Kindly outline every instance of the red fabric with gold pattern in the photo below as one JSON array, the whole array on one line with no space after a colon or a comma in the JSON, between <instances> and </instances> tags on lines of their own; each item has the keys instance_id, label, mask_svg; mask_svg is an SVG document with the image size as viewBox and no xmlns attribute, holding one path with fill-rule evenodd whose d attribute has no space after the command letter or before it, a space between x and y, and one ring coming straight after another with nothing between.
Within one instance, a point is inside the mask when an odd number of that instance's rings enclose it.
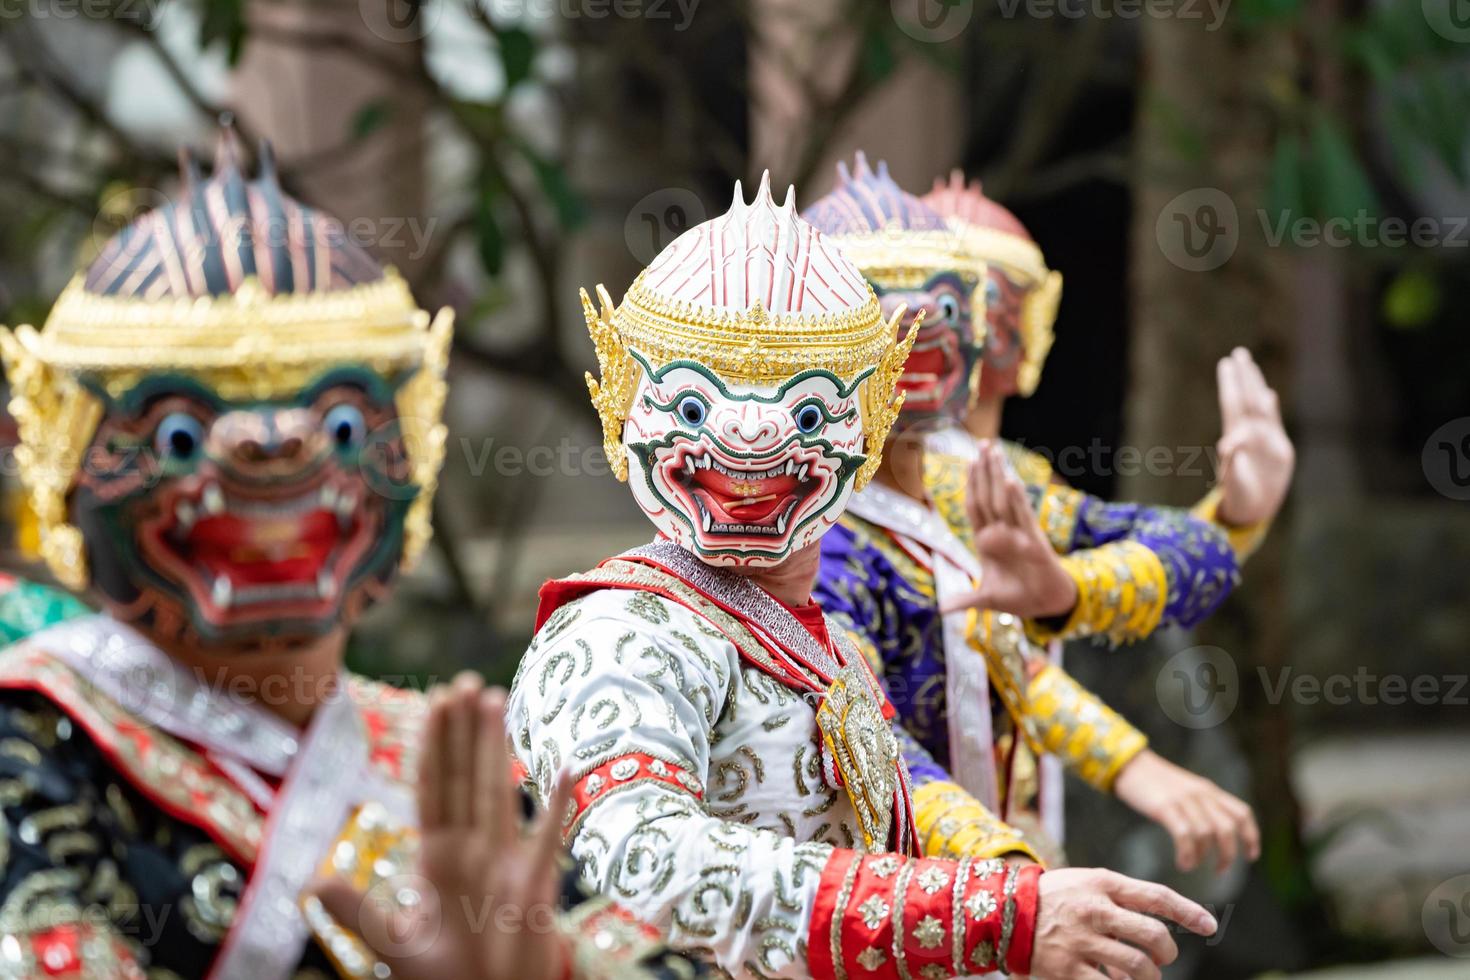
<instances>
[{"instance_id":1,"label":"red fabric with gold pattern","mask_svg":"<svg viewBox=\"0 0 1470 980\"><path fill-rule=\"evenodd\" d=\"M610 796L643 782L657 782L701 800L703 789L699 781L685 769L643 753L629 753L605 762L584 775L573 787L573 806L564 831L564 837L569 840L574 837L584 815L593 805Z\"/></svg>"},{"instance_id":2,"label":"red fabric with gold pattern","mask_svg":"<svg viewBox=\"0 0 1470 980\"><path fill-rule=\"evenodd\" d=\"M107 930L100 930L87 923L72 923L17 937L24 945L20 951L26 976L63 978L80 977L107 977L111 980L144 980L145 975L120 937Z\"/></svg>"},{"instance_id":3,"label":"red fabric with gold pattern","mask_svg":"<svg viewBox=\"0 0 1470 980\"><path fill-rule=\"evenodd\" d=\"M247 867L253 866L263 836L264 818L250 798L191 747L126 713L124 709L96 691L84 678L44 651L26 644L0 654L0 689L34 691L44 696L84 729L86 733L129 783L167 814L205 830L232 858Z\"/></svg>"},{"instance_id":4,"label":"red fabric with gold pattern","mask_svg":"<svg viewBox=\"0 0 1470 980\"><path fill-rule=\"evenodd\" d=\"M895 855L865 856L837 849L823 870L808 937L809 963L813 975L884 979L919 976L964 976L993 970L1003 949L1009 971L1022 974L1029 970L1035 927L1039 867L1010 868L1000 861L904 859Z\"/></svg>"}]
</instances>

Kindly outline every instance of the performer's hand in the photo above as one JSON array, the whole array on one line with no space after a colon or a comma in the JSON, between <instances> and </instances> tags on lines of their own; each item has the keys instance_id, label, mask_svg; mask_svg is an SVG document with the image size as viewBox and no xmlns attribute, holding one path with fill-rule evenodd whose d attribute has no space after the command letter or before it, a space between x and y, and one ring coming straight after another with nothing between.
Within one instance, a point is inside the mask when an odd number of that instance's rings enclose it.
<instances>
[{"instance_id":1,"label":"performer's hand","mask_svg":"<svg viewBox=\"0 0 1470 980\"><path fill-rule=\"evenodd\" d=\"M1223 431L1217 445L1222 493L1218 515L1225 524L1240 527L1256 524L1273 518L1283 504L1291 482L1295 461L1294 447L1282 422L1277 394L1269 385L1248 351L1239 347L1217 363L1217 376Z\"/></svg>"},{"instance_id":2,"label":"performer's hand","mask_svg":"<svg viewBox=\"0 0 1470 980\"><path fill-rule=\"evenodd\" d=\"M314 889L328 911L342 924L356 932L401 980L437 980L446 976L471 980L556 980L564 973L567 951L554 925L561 878L556 858L560 847L560 815L567 811L571 783L563 777L553 790L547 811L527 836L522 834L521 798L511 776L505 737L503 690L480 691L478 681L459 677L453 686L436 693L428 722L418 793L422 835L419 874L428 883L414 912L386 908L339 878L320 882Z\"/></svg>"},{"instance_id":3,"label":"performer's hand","mask_svg":"<svg viewBox=\"0 0 1470 980\"><path fill-rule=\"evenodd\" d=\"M988 441L981 445L980 456L972 467L968 500L982 572L977 590L949 600L942 607L943 613L966 608L992 609L1031 619L1069 615L1077 600L1077 587L1049 543L1031 506L1024 486L1007 465L1000 446Z\"/></svg>"},{"instance_id":4,"label":"performer's hand","mask_svg":"<svg viewBox=\"0 0 1470 980\"><path fill-rule=\"evenodd\" d=\"M1161 825L1173 837L1177 866L1184 871L1193 870L1213 845L1216 852L1218 872L1226 871L1240 851L1252 862L1260 855L1260 833L1251 807L1208 780L1169 762L1147 748L1123 767L1115 779L1114 791L1118 798L1142 815Z\"/></svg>"},{"instance_id":5,"label":"performer's hand","mask_svg":"<svg viewBox=\"0 0 1470 980\"><path fill-rule=\"evenodd\" d=\"M1161 885L1132 879L1110 871L1098 869L1066 869L1042 873L1039 882L1039 904L1030 973L1039 980L1101 976L1130 977L1134 980L1161 980L1160 968L1176 959L1179 950L1161 917L1203 936L1213 935L1218 925L1204 908Z\"/></svg>"}]
</instances>

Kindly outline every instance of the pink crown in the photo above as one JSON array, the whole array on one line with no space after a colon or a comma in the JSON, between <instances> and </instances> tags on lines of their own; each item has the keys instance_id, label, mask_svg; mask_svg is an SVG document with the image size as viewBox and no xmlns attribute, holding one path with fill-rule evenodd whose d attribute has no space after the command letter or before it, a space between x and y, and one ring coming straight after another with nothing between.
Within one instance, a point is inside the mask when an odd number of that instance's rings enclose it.
<instances>
[{"instance_id":1,"label":"pink crown","mask_svg":"<svg viewBox=\"0 0 1470 980\"><path fill-rule=\"evenodd\" d=\"M1013 213L984 194L979 179L966 185L962 171L956 169L951 172L947 184L942 178L936 178L933 188L921 198L924 203L947 218L954 218L978 228L988 228L1032 241L1031 235Z\"/></svg>"},{"instance_id":2,"label":"pink crown","mask_svg":"<svg viewBox=\"0 0 1470 980\"><path fill-rule=\"evenodd\" d=\"M838 249L826 243L821 233L796 213L794 189L789 187L785 202L777 206L771 195L770 174L765 172L752 202L745 203L741 184L737 181L729 212L688 230L664 249L640 278L642 288L659 299L709 310L745 313L759 302L769 314L817 315L861 310L870 300L869 290L861 273Z\"/></svg>"}]
</instances>

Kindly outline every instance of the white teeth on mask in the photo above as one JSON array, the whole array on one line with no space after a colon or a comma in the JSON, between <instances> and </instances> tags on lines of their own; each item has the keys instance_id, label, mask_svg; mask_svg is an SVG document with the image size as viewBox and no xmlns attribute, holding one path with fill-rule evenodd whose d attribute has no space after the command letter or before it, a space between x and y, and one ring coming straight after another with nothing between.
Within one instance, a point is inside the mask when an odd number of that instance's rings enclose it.
<instances>
[{"instance_id":1,"label":"white teeth on mask","mask_svg":"<svg viewBox=\"0 0 1470 980\"><path fill-rule=\"evenodd\" d=\"M233 588L230 580L227 575L222 574L214 580L211 590L211 600L215 606L221 609L226 609L231 606L233 598Z\"/></svg>"},{"instance_id":2,"label":"white teeth on mask","mask_svg":"<svg viewBox=\"0 0 1470 980\"><path fill-rule=\"evenodd\" d=\"M712 517L709 511L701 508L703 526L703 530L707 533L711 531L712 525Z\"/></svg>"},{"instance_id":3,"label":"white teeth on mask","mask_svg":"<svg viewBox=\"0 0 1470 980\"><path fill-rule=\"evenodd\" d=\"M777 517L776 527L778 534L785 534L788 515L783 514Z\"/></svg>"},{"instance_id":4,"label":"white teeth on mask","mask_svg":"<svg viewBox=\"0 0 1470 980\"><path fill-rule=\"evenodd\" d=\"M797 479L804 482L807 478L809 468L809 464L802 464L797 474Z\"/></svg>"},{"instance_id":5,"label":"white teeth on mask","mask_svg":"<svg viewBox=\"0 0 1470 980\"><path fill-rule=\"evenodd\" d=\"M217 515L223 513L225 509L225 503L223 494L218 485L211 483L205 487L201 502L205 515Z\"/></svg>"},{"instance_id":6,"label":"white teeth on mask","mask_svg":"<svg viewBox=\"0 0 1470 980\"><path fill-rule=\"evenodd\" d=\"M350 524L353 513L356 508L356 495L349 492L341 495L336 504L336 511L339 527L345 528Z\"/></svg>"},{"instance_id":7,"label":"white teeth on mask","mask_svg":"<svg viewBox=\"0 0 1470 980\"><path fill-rule=\"evenodd\" d=\"M323 568L319 573L317 579L317 590L319 598L329 600L335 597L337 586L336 580L329 570Z\"/></svg>"},{"instance_id":8,"label":"white teeth on mask","mask_svg":"<svg viewBox=\"0 0 1470 980\"><path fill-rule=\"evenodd\" d=\"M323 509L330 510L334 510L336 506L338 498L338 490L333 486L329 484L323 486L320 491L319 500L320 505Z\"/></svg>"},{"instance_id":9,"label":"white teeth on mask","mask_svg":"<svg viewBox=\"0 0 1470 980\"><path fill-rule=\"evenodd\" d=\"M197 517L197 513L193 505L186 501L177 501L175 512L178 530L182 532L188 532L192 527Z\"/></svg>"}]
</instances>

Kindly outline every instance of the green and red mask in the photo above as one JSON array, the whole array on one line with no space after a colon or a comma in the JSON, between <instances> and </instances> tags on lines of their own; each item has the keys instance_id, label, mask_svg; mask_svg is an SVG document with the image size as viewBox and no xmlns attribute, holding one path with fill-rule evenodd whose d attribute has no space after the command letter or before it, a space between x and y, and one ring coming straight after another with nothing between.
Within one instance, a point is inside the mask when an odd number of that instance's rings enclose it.
<instances>
[{"instance_id":1,"label":"green and red mask","mask_svg":"<svg viewBox=\"0 0 1470 980\"><path fill-rule=\"evenodd\" d=\"M42 553L60 580L76 589L93 584L112 613L168 645L230 652L289 649L351 623L368 605L385 595L400 568L413 562L429 540L429 509L443 452L444 371L451 317L444 313L431 324L399 278L347 241L339 223L284 196L266 164L261 179L245 182L228 139L213 177L205 182L189 169L178 201L145 215L111 241L93 265L66 289L41 332L25 327L0 337L22 443L18 461L40 526Z\"/></svg>"}]
</instances>

